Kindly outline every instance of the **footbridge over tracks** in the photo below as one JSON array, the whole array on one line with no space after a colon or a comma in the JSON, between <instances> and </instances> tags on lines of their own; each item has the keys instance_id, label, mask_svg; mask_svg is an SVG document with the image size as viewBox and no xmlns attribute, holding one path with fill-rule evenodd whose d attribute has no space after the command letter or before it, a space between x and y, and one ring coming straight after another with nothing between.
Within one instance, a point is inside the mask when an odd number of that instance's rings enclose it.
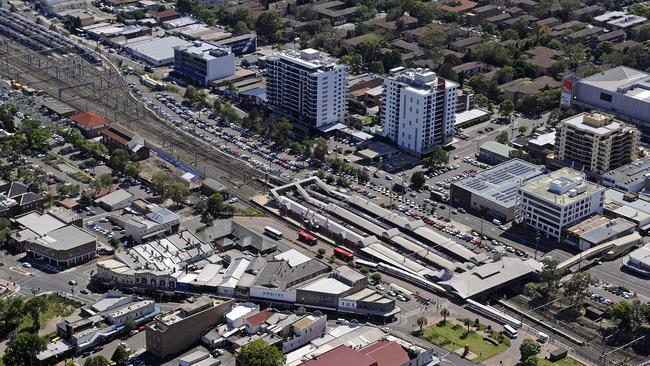
<instances>
[{"instance_id":1,"label":"footbridge over tracks","mask_svg":"<svg viewBox=\"0 0 650 366\"><path fill-rule=\"evenodd\" d=\"M634 247L643 243L643 239L637 231L632 234L618 238L590 248L567 259L558 264L557 268L561 270L568 269L583 260L588 260L597 257L602 254L604 254L605 259L612 259L628 251Z\"/></svg>"}]
</instances>

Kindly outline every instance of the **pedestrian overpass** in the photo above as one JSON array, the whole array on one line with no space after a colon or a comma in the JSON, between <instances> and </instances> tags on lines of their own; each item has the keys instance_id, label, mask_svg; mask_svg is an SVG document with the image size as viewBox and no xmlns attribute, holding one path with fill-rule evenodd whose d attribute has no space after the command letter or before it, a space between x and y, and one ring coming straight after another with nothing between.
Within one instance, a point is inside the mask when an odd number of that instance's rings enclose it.
<instances>
[{"instance_id":1,"label":"pedestrian overpass","mask_svg":"<svg viewBox=\"0 0 650 366\"><path fill-rule=\"evenodd\" d=\"M614 258L634 247L634 246L643 244L643 239L637 231L632 234L606 242L581 252L565 260L558 264L557 268L561 270L569 269L569 268L583 260L591 259L604 253L607 257L606 259Z\"/></svg>"}]
</instances>

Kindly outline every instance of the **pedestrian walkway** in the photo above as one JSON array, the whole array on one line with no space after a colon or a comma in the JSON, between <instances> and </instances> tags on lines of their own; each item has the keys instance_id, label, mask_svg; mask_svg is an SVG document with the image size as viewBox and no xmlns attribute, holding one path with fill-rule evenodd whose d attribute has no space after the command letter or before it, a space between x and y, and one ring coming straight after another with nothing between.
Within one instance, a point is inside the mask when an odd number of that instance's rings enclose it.
<instances>
[{"instance_id":1,"label":"pedestrian walkway","mask_svg":"<svg viewBox=\"0 0 650 366\"><path fill-rule=\"evenodd\" d=\"M1 297L2 296L9 296L16 293L20 291L20 285L14 282L10 282L10 281L4 279L0 279L0 291L2 291Z\"/></svg>"}]
</instances>

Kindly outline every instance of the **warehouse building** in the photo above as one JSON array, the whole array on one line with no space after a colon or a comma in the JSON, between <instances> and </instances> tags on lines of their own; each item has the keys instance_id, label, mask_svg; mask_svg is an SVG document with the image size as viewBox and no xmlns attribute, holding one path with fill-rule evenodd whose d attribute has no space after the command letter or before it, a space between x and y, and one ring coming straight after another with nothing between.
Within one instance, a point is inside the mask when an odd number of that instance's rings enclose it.
<instances>
[{"instance_id":1,"label":"warehouse building","mask_svg":"<svg viewBox=\"0 0 650 366\"><path fill-rule=\"evenodd\" d=\"M518 188L528 180L544 173L545 168L519 159L512 159L476 175L453 183L450 192L452 202L473 212L480 214L485 218L496 218L503 221L510 221L515 219Z\"/></svg>"},{"instance_id":2,"label":"warehouse building","mask_svg":"<svg viewBox=\"0 0 650 366\"><path fill-rule=\"evenodd\" d=\"M144 37L130 40L124 47L133 57L144 61L153 66L162 66L174 63L174 51L175 47L181 47L190 46L192 43L177 37L173 37L156 38L148 37Z\"/></svg>"}]
</instances>

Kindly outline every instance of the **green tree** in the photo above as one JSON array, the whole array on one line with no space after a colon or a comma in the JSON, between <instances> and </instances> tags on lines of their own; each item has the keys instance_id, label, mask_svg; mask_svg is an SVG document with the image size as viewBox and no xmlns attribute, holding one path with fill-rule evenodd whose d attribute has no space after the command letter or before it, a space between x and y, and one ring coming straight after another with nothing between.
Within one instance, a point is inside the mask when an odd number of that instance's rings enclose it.
<instances>
[{"instance_id":1,"label":"green tree","mask_svg":"<svg viewBox=\"0 0 650 366\"><path fill-rule=\"evenodd\" d=\"M447 317L450 315L450 311L446 308L442 308L440 311L440 315L443 316L443 320L446 324L447 321Z\"/></svg>"},{"instance_id":2,"label":"green tree","mask_svg":"<svg viewBox=\"0 0 650 366\"><path fill-rule=\"evenodd\" d=\"M125 331L130 332L136 329L136 323L131 319L129 319L124 322Z\"/></svg>"},{"instance_id":3,"label":"green tree","mask_svg":"<svg viewBox=\"0 0 650 366\"><path fill-rule=\"evenodd\" d=\"M312 154L314 158L315 159L324 163L328 148L326 140L322 138L317 138L314 142L313 154Z\"/></svg>"},{"instance_id":4,"label":"green tree","mask_svg":"<svg viewBox=\"0 0 650 366\"><path fill-rule=\"evenodd\" d=\"M529 357L523 362L522 366L537 366L539 362L538 356L534 355Z\"/></svg>"},{"instance_id":5,"label":"green tree","mask_svg":"<svg viewBox=\"0 0 650 366\"><path fill-rule=\"evenodd\" d=\"M508 144L509 140L508 134L506 131L502 131L496 138L496 142L503 144Z\"/></svg>"},{"instance_id":6,"label":"green tree","mask_svg":"<svg viewBox=\"0 0 650 366\"><path fill-rule=\"evenodd\" d=\"M532 339L528 338L522 342L519 348L521 356L521 360L524 361L528 359L529 357L537 355L541 351L541 347L539 343Z\"/></svg>"},{"instance_id":7,"label":"green tree","mask_svg":"<svg viewBox=\"0 0 650 366\"><path fill-rule=\"evenodd\" d=\"M418 326L421 333L423 328L423 327L427 325L428 322L426 317L422 316L417 318L416 323Z\"/></svg>"},{"instance_id":8,"label":"green tree","mask_svg":"<svg viewBox=\"0 0 650 366\"><path fill-rule=\"evenodd\" d=\"M13 340L3 355L2 359L5 365L18 366L30 366L38 362L35 358L35 356L46 348L46 341L34 333L20 332Z\"/></svg>"},{"instance_id":9,"label":"green tree","mask_svg":"<svg viewBox=\"0 0 650 366\"><path fill-rule=\"evenodd\" d=\"M167 187L166 192L166 196L168 196L174 203L179 204L184 201L187 196L189 196L189 188L184 182L176 181L171 183Z\"/></svg>"},{"instance_id":10,"label":"green tree","mask_svg":"<svg viewBox=\"0 0 650 366\"><path fill-rule=\"evenodd\" d=\"M206 203L206 211L210 213L213 216L218 216L221 212L223 208L224 204L224 196L219 193L213 193L208 199Z\"/></svg>"},{"instance_id":11,"label":"green tree","mask_svg":"<svg viewBox=\"0 0 650 366\"><path fill-rule=\"evenodd\" d=\"M42 127L39 121L30 117L22 120L22 125L21 132L24 134L27 147L32 149L45 151L48 150L47 142L51 135L51 130L48 128Z\"/></svg>"},{"instance_id":12,"label":"green tree","mask_svg":"<svg viewBox=\"0 0 650 366\"><path fill-rule=\"evenodd\" d=\"M261 37L266 40L271 40L275 37L275 33L280 29L281 25L281 18L276 12L272 11L267 11L259 15L255 22L255 29L257 33Z\"/></svg>"},{"instance_id":13,"label":"green tree","mask_svg":"<svg viewBox=\"0 0 650 366\"><path fill-rule=\"evenodd\" d=\"M100 187L109 187L112 185L113 179L112 181L112 176L109 174L101 174L96 180L99 184Z\"/></svg>"},{"instance_id":14,"label":"green tree","mask_svg":"<svg viewBox=\"0 0 650 366\"><path fill-rule=\"evenodd\" d=\"M507 118L509 124L511 121L511 116L514 111L515 107L514 102L513 104L512 100L507 99L502 102L499 106L499 111L503 116Z\"/></svg>"},{"instance_id":15,"label":"green tree","mask_svg":"<svg viewBox=\"0 0 650 366\"><path fill-rule=\"evenodd\" d=\"M524 125L520 125L518 128L518 132L523 135L524 134L525 134L528 129L528 127Z\"/></svg>"},{"instance_id":16,"label":"green tree","mask_svg":"<svg viewBox=\"0 0 650 366\"><path fill-rule=\"evenodd\" d=\"M84 362L84 366L108 366L110 365L110 361L103 356L102 355L98 355L96 356L90 357Z\"/></svg>"},{"instance_id":17,"label":"green tree","mask_svg":"<svg viewBox=\"0 0 650 366\"><path fill-rule=\"evenodd\" d=\"M125 165L124 173L134 178L138 176L141 170L141 167L139 163L135 162L132 162Z\"/></svg>"},{"instance_id":18,"label":"green tree","mask_svg":"<svg viewBox=\"0 0 650 366\"><path fill-rule=\"evenodd\" d=\"M542 285L541 292L541 298L548 299L552 298L555 294L557 290L559 285L559 281L562 276L562 271L557 267L559 263L557 259L546 257L542 260L543 266L542 270L540 274L540 281Z\"/></svg>"},{"instance_id":19,"label":"green tree","mask_svg":"<svg viewBox=\"0 0 650 366\"><path fill-rule=\"evenodd\" d=\"M32 319L33 322L32 329L33 332L37 332L40 328L40 314L47 309L47 302L45 298L41 296L36 296L31 298L26 302L25 306L26 310Z\"/></svg>"},{"instance_id":20,"label":"green tree","mask_svg":"<svg viewBox=\"0 0 650 366\"><path fill-rule=\"evenodd\" d=\"M115 350L111 358L112 361L115 362L116 366L124 366L129 357L129 353L126 348L125 346L120 344Z\"/></svg>"},{"instance_id":21,"label":"green tree","mask_svg":"<svg viewBox=\"0 0 650 366\"><path fill-rule=\"evenodd\" d=\"M323 248L319 248L317 252L318 259L319 258L323 258L326 253L326 250Z\"/></svg>"},{"instance_id":22,"label":"green tree","mask_svg":"<svg viewBox=\"0 0 650 366\"><path fill-rule=\"evenodd\" d=\"M12 104L4 104L0 106L0 127L5 130L11 133L15 132L14 116L17 111L16 105Z\"/></svg>"},{"instance_id":23,"label":"green tree","mask_svg":"<svg viewBox=\"0 0 650 366\"><path fill-rule=\"evenodd\" d=\"M114 149L110 154L109 164L111 168L115 169L119 171L123 171L130 160L130 155L126 150L122 149Z\"/></svg>"},{"instance_id":24,"label":"green tree","mask_svg":"<svg viewBox=\"0 0 650 366\"><path fill-rule=\"evenodd\" d=\"M281 366L285 364L286 358L278 349L272 346L268 345L266 341L259 339L254 341L253 341L242 347L236 359L238 365L243 366Z\"/></svg>"},{"instance_id":25,"label":"green tree","mask_svg":"<svg viewBox=\"0 0 650 366\"><path fill-rule=\"evenodd\" d=\"M448 152L444 150L441 146L436 146L433 150L431 156L431 164L434 166L439 166L447 164L449 160L449 156Z\"/></svg>"},{"instance_id":26,"label":"green tree","mask_svg":"<svg viewBox=\"0 0 650 366\"><path fill-rule=\"evenodd\" d=\"M421 171L416 171L411 177L411 184L416 190L422 188L426 182L426 178L423 172Z\"/></svg>"},{"instance_id":27,"label":"green tree","mask_svg":"<svg viewBox=\"0 0 650 366\"><path fill-rule=\"evenodd\" d=\"M375 281L380 281L382 277L380 273L376 272L375 272L371 275L371 279L373 279Z\"/></svg>"},{"instance_id":28,"label":"green tree","mask_svg":"<svg viewBox=\"0 0 650 366\"><path fill-rule=\"evenodd\" d=\"M615 319L619 320L618 328L624 330L629 330L635 333L640 329L643 323L647 318L650 313L650 307L647 305L642 303L638 300L635 300L631 303L625 300L623 300L609 308L610 315Z\"/></svg>"},{"instance_id":29,"label":"green tree","mask_svg":"<svg viewBox=\"0 0 650 366\"><path fill-rule=\"evenodd\" d=\"M151 191L155 194L162 195L160 196L166 197L166 193L167 187L171 182L171 177L167 174L163 172L159 172L154 175L151 180L150 187Z\"/></svg>"},{"instance_id":30,"label":"green tree","mask_svg":"<svg viewBox=\"0 0 650 366\"><path fill-rule=\"evenodd\" d=\"M191 105L198 107L203 107L207 106L207 93L203 90L197 88L191 85L186 88L184 96L185 99L189 101Z\"/></svg>"},{"instance_id":31,"label":"green tree","mask_svg":"<svg viewBox=\"0 0 650 366\"><path fill-rule=\"evenodd\" d=\"M591 275L586 272L578 272L573 274L569 280L565 282L563 287L565 296L569 298L573 307L580 307L587 295L591 281Z\"/></svg>"}]
</instances>

